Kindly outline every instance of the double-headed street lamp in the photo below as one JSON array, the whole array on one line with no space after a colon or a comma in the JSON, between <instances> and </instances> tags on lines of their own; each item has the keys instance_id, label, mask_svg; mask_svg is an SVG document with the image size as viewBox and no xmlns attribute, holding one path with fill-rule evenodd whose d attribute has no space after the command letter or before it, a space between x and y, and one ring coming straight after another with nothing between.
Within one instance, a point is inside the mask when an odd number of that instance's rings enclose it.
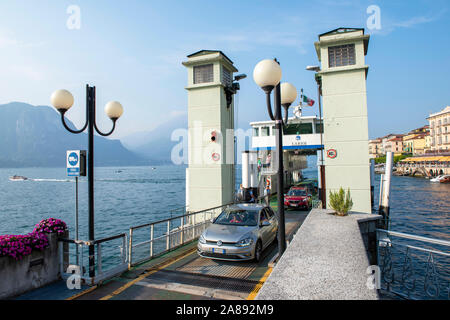
<instances>
[{"instance_id":1,"label":"double-headed street lamp","mask_svg":"<svg viewBox=\"0 0 450 320\"><path fill-rule=\"evenodd\" d=\"M287 124L288 118L288 108L295 100L297 96L297 90L291 83L280 83L282 75L281 67L276 59L273 60L267 59L261 61L255 66L253 74L254 80L263 90L266 94L267 109L271 120L275 121L276 143L276 158L278 165L277 193L278 207L277 215L279 224L278 231L278 236L279 258L283 254L286 248L285 233L284 198L284 179L283 156L283 144L282 139L283 135L282 130L284 124ZM275 116L272 111L271 98L271 93L275 88L274 97ZM281 105L285 110L285 118L283 123Z\"/></svg>"},{"instance_id":2,"label":"double-headed street lamp","mask_svg":"<svg viewBox=\"0 0 450 320\"><path fill-rule=\"evenodd\" d=\"M67 126L64 115L72 106L74 102L74 98L70 92L66 90L58 90L53 93L51 97L51 104L60 112L63 125L69 132L76 134L82 133L88 127L88 183L89 219L89 240L91 243L95 240L94 229L94 130L102 136L108 136L112 134L115 128L116 122L123 113L123 107L119 102L113 101L106 104L105 108L105 112L112 121L113 125L112 129L107 133L102 133L97 127L95 118L96 104L96 92L95 85L93 88L86 84L86 124L79 130L73 130ZM93 244L89 244L89 277L95 277L95 249Z\"/></svg>"}]
</instances>

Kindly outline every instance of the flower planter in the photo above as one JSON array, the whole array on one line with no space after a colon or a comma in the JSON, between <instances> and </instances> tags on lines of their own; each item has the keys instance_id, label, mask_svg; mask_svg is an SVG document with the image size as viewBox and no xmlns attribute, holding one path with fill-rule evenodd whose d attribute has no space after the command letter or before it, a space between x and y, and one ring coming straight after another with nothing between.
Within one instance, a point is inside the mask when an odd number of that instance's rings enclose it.
<instances>
[{"instance_id":1,"label":"flower planter","mask_svg":"<svg viewBox=\"0 0 450 320\"><path fill-rule=\"evenodd\" d=\"M18 295L33 289L39 288L57 280L60 278L59 269L58 242L58 235L52 233L47 235L49 242L49 246L42 251L34 250L31 254L24 257L20 260L16 260L8 256L0 257L0 300ZM66 237L69 234L65 233L62 237Z\"/></svg>"}]
</instances>

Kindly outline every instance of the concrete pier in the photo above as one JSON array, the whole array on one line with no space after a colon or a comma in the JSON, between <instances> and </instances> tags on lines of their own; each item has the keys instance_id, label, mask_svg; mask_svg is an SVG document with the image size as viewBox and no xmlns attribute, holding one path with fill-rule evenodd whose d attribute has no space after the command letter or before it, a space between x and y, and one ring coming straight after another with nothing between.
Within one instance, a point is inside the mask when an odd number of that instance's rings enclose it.
<instances>
[{"instance_id":1,"label":"concrete pier","mask_svg":"<svg viewBox=\"0 0 450 320\"><path fill-rule=\"evenodd\" d=\"M320 299L333 300L374 300L379 299L377 291L368 289L366 284L368 279L367 269L371 264L369 257L371 233L375 233L375 224L377 220L382 219L380 215L352 213L345 217L340 217L329 214L332 210L313 209L307 217L280 260L259 292L256 299L261 300L299 300L303 299L312 300Z\"/></svg>"}]
</instances>

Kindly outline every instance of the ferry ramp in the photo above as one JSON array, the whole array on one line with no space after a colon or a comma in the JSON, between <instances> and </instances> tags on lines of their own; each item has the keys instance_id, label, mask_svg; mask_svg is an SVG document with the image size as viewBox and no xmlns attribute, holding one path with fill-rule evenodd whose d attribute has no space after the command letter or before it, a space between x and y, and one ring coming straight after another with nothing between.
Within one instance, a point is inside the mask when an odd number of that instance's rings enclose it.
<instances>
[{"instance_id":1,"label":"ferry ramp","mask_svg":"<svg viewBox=\"0 0 450 320\"><path fill-rule=\"evenodd\" d=\"M196 300L207 299L253 299L272 270L273 262L277 255L277 244L273 243L263 251L263 257L259 263L254 262L213 260L200 257L196 251L197 241L194 241L161 256L133 267L127 272L121 275L69 298L71 300L154 300L169 299L173 300L180 299ZM301 225L309 212L305 211L286 211L286 237L290 240Z\"/></svg>"}]
</instances>

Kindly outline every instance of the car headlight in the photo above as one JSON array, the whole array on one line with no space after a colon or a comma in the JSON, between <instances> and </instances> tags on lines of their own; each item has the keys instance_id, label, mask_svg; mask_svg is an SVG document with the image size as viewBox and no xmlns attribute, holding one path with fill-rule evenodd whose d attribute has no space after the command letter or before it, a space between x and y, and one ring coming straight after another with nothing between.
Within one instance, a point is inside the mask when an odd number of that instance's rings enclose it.
<instances>
[{"instance_id":1,"label":"car headlight","mask_svg":"<svg viewBox=\"0 0 450 320\"><path fill-rule=\"evenodd\" d=\"M206 243L206 238L205 240L203 233L199 238L199 243L204 244Z\"/></svg>"},{"instance_id":2,"label":"car headlight","mask_svg":"<svg viewBox=\"0 0 450 320\"><path fill-rule=\"evenodd\" d=\"M251 238L246 238L241 240L235 245L239 247L244 247L249 246L253 243L253 239Z\"/></svg>"}]
</instances>

